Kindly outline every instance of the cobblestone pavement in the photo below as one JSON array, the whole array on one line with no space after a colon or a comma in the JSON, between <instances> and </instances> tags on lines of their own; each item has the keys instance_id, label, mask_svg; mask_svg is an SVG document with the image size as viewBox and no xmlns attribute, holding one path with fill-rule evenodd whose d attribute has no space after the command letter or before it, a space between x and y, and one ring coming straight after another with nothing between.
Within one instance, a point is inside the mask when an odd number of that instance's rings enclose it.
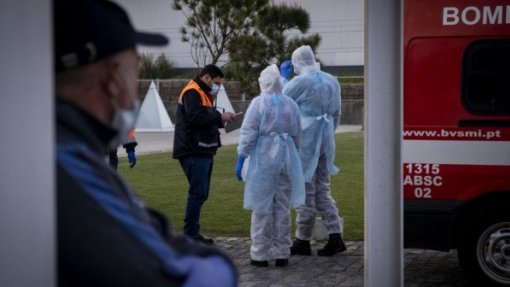
<instances>
[{"instance_id":1,"label":"cobblestone pavement","mask_svg":"<svg viewBox=\"0 0 510 287\"><path fill-rule=\"evenodd\" d=\"M249 238L216 237L216 244L232 257L237 266L240 277L239 286L244 287L285 287L289 286L304 287L363 286L364 267L364 253L362 241L352 241L346 242L349 249L345 252L332 257L308 256L292 256L289 261L289 266L282 268L275 268L273 260L268 268L251 267L249 254L250 242ZM454 287L468 286L467 281L464 277L457 260L456 252L439 252L413 249L405 250L405 286L414 287L430 287L434 286L449 287ZM312 247L314 254L325 243L312 241Z\"/></svg>"}]
</instances>

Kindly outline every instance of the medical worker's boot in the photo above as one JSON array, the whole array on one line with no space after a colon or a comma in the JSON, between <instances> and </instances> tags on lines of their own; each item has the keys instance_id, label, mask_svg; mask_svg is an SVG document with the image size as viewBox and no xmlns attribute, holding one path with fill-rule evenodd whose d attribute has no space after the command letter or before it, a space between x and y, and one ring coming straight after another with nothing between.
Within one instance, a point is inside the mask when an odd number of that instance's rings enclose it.
<instances>
[{"instance_id":1,"label":"medical worker's boot","mask_svg":"<svg viewBox=\"0 0 510 287\"><path fill-rule=\"evenodd\" d=\"M332 234L329 234L329 239L326 245L321 249L316 252L320 256L332 256L338 253L340 253L346 250L347 248L342 238L341 233L336 233Z\"/></svg>"},{"instance_id":2,"label":"medical worker's boot","mask_svg":"<svg viewBox=\"0 0 510 287\"><path fill-rule=\"evenodd\" d=\"M311 250L310 241L305 240L301 240L296 238L293 243L293 244L290 249L291 255L305 255L310 256L311 254Z\"/></svg>"},{"instance_id":3,"label":"medical worker's boot","mask_svg":"<svg viewBox=\"0 0 510 287\"><path fill-rule=\"evenodd\" d=\"M268 267L269 265L267 260L259 261L255 260L251 260L250 264L257 267Z\"/></svg>"},{"instance_id":4,"label":"medical worker's boot","mask_svg":"<svg viewBox=\"0 0 510 287\"><path fill-rule=\"evenodd\" d=\"M288 263L288 259L276 259L275 263L275 267L284 267L288 266L289 262Z\"/></svg>"}]
</instances>

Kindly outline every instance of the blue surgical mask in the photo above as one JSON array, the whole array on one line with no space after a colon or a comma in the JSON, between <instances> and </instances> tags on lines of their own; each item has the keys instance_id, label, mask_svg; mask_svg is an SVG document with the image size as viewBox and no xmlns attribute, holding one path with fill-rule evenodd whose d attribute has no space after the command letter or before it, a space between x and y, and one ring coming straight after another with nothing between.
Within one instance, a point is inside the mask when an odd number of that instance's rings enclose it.
<instances>
[{"instance_id":1,"label":"blue surgical mask","mask_svg":"<svg viewBox=\"0 0 510 287\"><path fill-rule=\"evenodd\" d=\"M134 104L132 108L127 110L118 108L118 106L114 104L114 109L115 109L113 118L110 127L118 132L112 140L111 140L109 145L111 149L117 148L122 142L122 140L126 138L129 132L135 125L139 110L140 104L138 98Z\"/></svg>"},{"instance_id":2,"label":"blue surgical mask","mask_svg":"<svg viewBox=\"0 0 510 287\"><path fill-rule=\"evenodd\" d=\"M213 96L216 96L219 91L220 87L220 86L214 83L212 84L214 85L212 85L210 94Z\"/></svg>"}]
</instances>

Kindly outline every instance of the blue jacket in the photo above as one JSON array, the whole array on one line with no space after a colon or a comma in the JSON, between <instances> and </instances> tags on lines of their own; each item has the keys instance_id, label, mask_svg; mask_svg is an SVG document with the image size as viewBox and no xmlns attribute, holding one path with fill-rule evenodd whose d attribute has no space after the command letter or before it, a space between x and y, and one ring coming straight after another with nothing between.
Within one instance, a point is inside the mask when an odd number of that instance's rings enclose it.
<instances>
[{"instance_id":1,"label":"blue jacket","mask_svg":"<svg viewBox=\"0 0 510 287\"><path fill-rule=\"evenodd\" d=\"M57 115L57 145L56 152L57 186L58 270L59 286L235 286L237 281L235 267L227 257L215 248L203 246L172 235L166 217L156 211L147 209L129 186L109 167L104 158L109 140L114 136L115 132L72 104L57 99L56 109Z\"/></svg>"}]
</instances>

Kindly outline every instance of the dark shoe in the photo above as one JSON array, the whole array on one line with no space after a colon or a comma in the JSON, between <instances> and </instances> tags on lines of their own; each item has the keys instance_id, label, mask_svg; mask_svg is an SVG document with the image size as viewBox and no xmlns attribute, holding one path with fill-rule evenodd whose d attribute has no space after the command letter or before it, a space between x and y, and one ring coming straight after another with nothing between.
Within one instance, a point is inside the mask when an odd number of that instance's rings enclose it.
<instances>
[{"instance_id":1,"label":"dark shoe","mask_svg":"<svg viewBox=\"0 0 510 287\"><path fill-rule=\"evenodd\" d=\"M268 267L269 265L267 260L261 261L251 260L250 264L257 267Z\"/></svg>"},{"instance_id":2,"label":"dark shoe","mask_svg":"<svg viewBox=\"0 0 510 287\"><path fill-rule=\"evenodd\" d=\"M276 259L275 266L278 267L283 267L288 266L289 262L288 263L288 259Z\"/></svg>"},{"instance_id":3,"label":"dark shoe","mask_svg":"<svg viewBox=\"0 0 510 287\"><path fill-rule=\"evenodd\" d=\"M310 241L302 240L296 238L293 243L293 244L290 249L291 255L303 255L310 256L311 254L311 250Z\"/></svg>"},{"instance_id":4,"label":"dark shoe","mask_svg":"<svg viewBox=\"0 0 510 287\"><path fill-rule=\"evenodd\" d=\"M205 238L201 235L197 235L199 236L196 239L196 241L203 243L207 245L211 245L214 244L214 240L210 238Z\"/></svg>"},{"instance_id":5,"label":"dark shoe","mask_svg":"<svg viewBox=\"0 0 510 287\"><path fill-rule=\"evenodd\" d=\"M344 242L340 233L334 233L336 234L331 234L329 235L329 239L326 245L321 249L316 252L320 256L332 256L338 253L344 252L347 248Z\"/></svg>"}]
</instances>

